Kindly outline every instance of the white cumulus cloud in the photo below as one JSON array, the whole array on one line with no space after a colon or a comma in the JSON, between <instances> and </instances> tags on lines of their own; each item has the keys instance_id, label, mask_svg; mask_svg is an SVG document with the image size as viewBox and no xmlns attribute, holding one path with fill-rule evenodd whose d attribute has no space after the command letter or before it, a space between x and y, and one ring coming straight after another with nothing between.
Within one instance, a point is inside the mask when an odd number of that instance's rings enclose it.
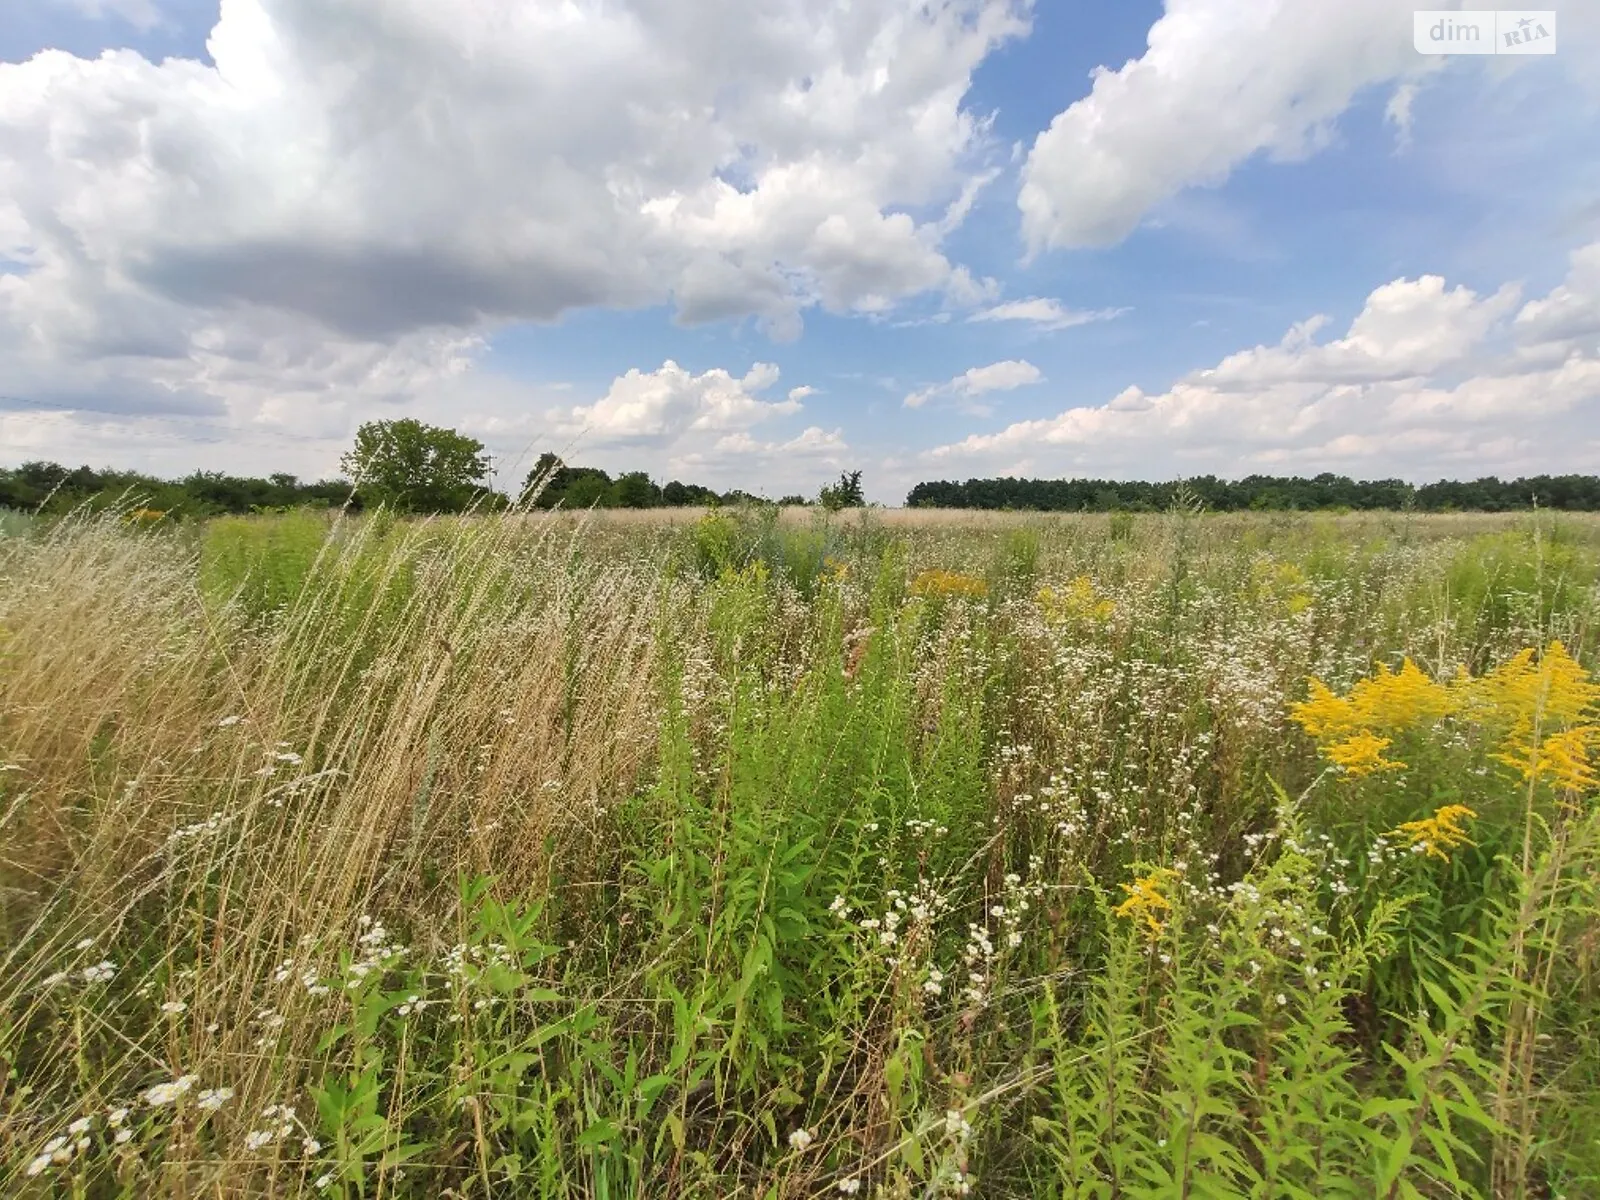
<instances>
[{"instance_id":1,"label":"white cumulus cloud","mask_svg":"<svg viewBox=\"0 0 1600 1200\"><path fill-rule=\"evenodd\" d=\"M1236 476L1256 471L1338 470L1419 478L1474 472L1531 473L1591 470L1600 439L1600 242L1575 251L1564 283L1518 308L1519 287L1512 282L1486 297L1435 276L1397 280L1374 289L1342 337L1317 341L1329 320L1322 316L1299 323L1278 344L1240 351L1154 395L1130 386L1106 403L1072 408L932 449L923 464L961 470L1056 475L1112 473L1150 478L1210 472Z\"/></svg>"},{"instance_id":2,"label":"white cumulus cloud","mask_svg":"<svg viewBox=\"0 0 1600 1200\"><path fill-rule=\"evenodd\" d=\"M754 316L776 337L795 336L808 309L877 314L918 293L980 300L985 290L941 248L993 171L987 118L964 107L973 71L994 48L1026 32L1026 0L855 0L706 0L688 5L645 0L221 0L206 62L111 51L89 61L58 50L0 66L0 376L37 411L67 412L89 445L91 426L159 408L205 411L239 436L265 420L326 424L308 405L343 405L349 422L431 394L432 382L477 352L455 348L513 322L554 320L575 309L671 305L684 323ZM159 8L139 0L73 0L77 6L140 20ZM505 388L476 379L477 395Z\"/></svg>"},{"instance_id":3,"label":"white cumulus cloud","mask_svg":"<svg viewBox=\"0 0 1600 1200\"><path fill-rule=\"evenodd\" d=\"M1061 112L1034 142L1025 164L1019 199L1025 237L1032 249L1111 245L1128 235L1153 207L1191 185L1221 182L1240 162L1262 151L1284 159L1303 156L1327 142L1334 121L1364 87L1410 77L1426 68L1412 45L1412 3L1380 0L1167 0L1164 15L1150 28L1146 53L1117 69L1097 68L1091 93ZM1391 121L1408 129L1409 92L1391 108Z\"/></svg>"},{"instance_id":4,"label":"white cumulus cloud","mask_svg":"<svg viewBox=\"0 0 1600 1200\"><path fill-rule=\"evenodd\" d=\"M907 394L903 402L906 408L920 408L930 400L943 397L951 397L965 402L994 391L1006 391L1038 382L1044 377L1036 366L1024 360L1006 360L984 366L971 368L945 383ZM982 407L968 404L969 411L988 411Z\"/></svg>"}]
</instances>

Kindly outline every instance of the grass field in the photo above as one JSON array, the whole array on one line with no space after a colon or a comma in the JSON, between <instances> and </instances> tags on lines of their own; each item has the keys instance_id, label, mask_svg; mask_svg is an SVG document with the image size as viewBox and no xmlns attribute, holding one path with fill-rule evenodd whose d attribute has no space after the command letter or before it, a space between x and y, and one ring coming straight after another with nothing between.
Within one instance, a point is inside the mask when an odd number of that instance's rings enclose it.
<instances>
[{"instance_id":1,"label":"grass field","mask_svg":"<svg viewBox=\"0 0 1600 1200\"><path fill-rule=\"evenodd\" d=\"M1600 1196L1599 686L1600 520L1580 517L1024 516L739 511L654 519L527 514L416 522L297 513L178 526L103 518L0 524L0 1192L7 1196L1399 1198Z\"/></svg>"}]
</instances>

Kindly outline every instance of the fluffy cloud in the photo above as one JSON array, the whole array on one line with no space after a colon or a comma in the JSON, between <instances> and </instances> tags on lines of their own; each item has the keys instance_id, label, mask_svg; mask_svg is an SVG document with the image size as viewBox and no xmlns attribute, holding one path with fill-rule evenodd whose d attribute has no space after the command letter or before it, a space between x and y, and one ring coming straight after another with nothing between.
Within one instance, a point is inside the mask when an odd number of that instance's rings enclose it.
<instances>
[{"instance_id":1,"label":"fluffy cloud","mask_svg":"<svg viewBox=\"0 0 1600 1200\"><path fill-rule=\"evenodd\" d=\"M1154 396L1132 386L1102 405L1071 408L1052 417L1021 422L929 451L923 462L977 471L1052 474L1094 472L1151 477L1193 473L1342 468L1354 472L1417 477L1442 474L1590 469L1600 442L1600 242L1573 253L1566 281L1518 310L1515 284L1484 297L1436 277L1395 281L1375 289L1343 337L1318 343L1316 336L1328 320L1318 317L1294 327L1278 345L1242 351Z\"/></svg>"},{"instance_id":2,"label":"fluffy cloud","mask_svg":"<svg viewBox=\"0 0 1600 1200\"><path fill-rule=\"evenodd\" d=\"M793 435L758 436L757 430L803 412L802 399L815 389L804 386L792 388L784 399L766 400L759 395L778 384L779 370L770 364L756 363L740 378L719 367L696 375L670 360L654 371L632 370L613 380L605 395L590 404L550 410L539 434L567 447L573 461L647 469L662 477L677 476L726 487L759 485L770 494L816 491L820 472L838 465L849 449L841 431L810 426Z\"/></svg>"},{"instance_id":3,"label":"fluffy cloud","mask_svg":"<svg viewBox=\"0 0 1600 1200\"><path fill-rule=\"evenodd\" d=\"M1057 299L1036 297L1001 303L977 311L967 318L972 322L1024 322L1041 331L1055 331L1118 318L1132 310L1126 307L1107 308L1095 310L1076 310L1067 308Z\"/></svg>"},{"instance_id":4,"label":"fluffy cloud","mask_svg":"<svg viewBox=\"0 0 1600 1200\"><path fill-rule=\"evenodd\" d=\"M558 415L560 429L598 445L646 445L669 447L690 434L742 431L759 422L801 411L799 398L765 402L754 395L777 382L779 371L770 364L756 363L744 377L735 379L727 370L713 369L696 376L669 359L657 371L643 372L636 368L615 380L606 395L591 405L575 407Z\"/></svg>"},{"instance_id":5,"label":"fluffy cloud","mask_svg":"<svg viewBox=\"0 0 1600 1200\"><path fill-rule=\"evenodd\" d=\"M1025 0L942 0L909 9L897 0L792 0L531 4L518 0L223 0L208 46L216 66L114 50L90 62L56 50L0 67L0 377L35 406L62 405L82 427L156 407L205 408L240 432L273 421L325 424L329 413L369 416L402 397L423 405L441 376L460 380L481 338L503 323L552 320L575 308L672 305L683 322L755 316L777 337L795 336L807 308L874 313L928 290L967 302L984 292L940 247L991 173L986 121L962 108L972 71L994 47L1026 31ZM133 20L156 9L140 0L73 0Z\"/></svg>"},{"instance_id":6,"label":"fluffy cloud","mask_svg":"<svg viewBox=\"0 0 1600 1200\"><path fill-rule=\"evenodd\" d=\"M1167 0L1165 14L1149 29L1147 53L1117 70L1097 69L1091 93L1062 112L1035 141L1026 161L1019 199L1025 236L1032 248L1111 245L1129 234L1152 207L1190 185L1220 182L1237 164L1260 151L1288 159L1308 154L1327 140L1332 123L1363 87L1412 75L1426 68L1412 46L1411 5L1388 0ZM1402 130L1408 127L1409 92L1402 92L1389 117Z\"/></svg>"},{"instance_id":7,"label":"fluffy cloud","mask_svg":"<svg viewBox=\"0 0 1600 1200\"><path fill-rule=\"evenodd\" d=\"M965 406L970 412L987 413L987 408L969 403L975 398L990 392L1010 390L1040 381L1044 377L1036 366L1023 360L1007 360L980 367L971 368L945 383L908 394L903 401L905 407L920 408L933 398L948 397L968 402Z\"/></svg>"},{"instance_id":8,"label":"fluffy cloud","mask_svg":"<svg viewBox=\"0 0 1600 1200\"><path fill-rule=\"evenodd\" d=\"M993 46L1026 28L1007 0L948 0L911 11L893 0L854 5L847 21L830 0L540 5L511 0L338 0L225 0L208 44L217 66L116 52L90 63L56 51L0 68L0 192L9 198L0 253L30 265L22 286L57 308L97 309L119 293L188 311L247 305L296 312L353 338L500 319L551 319L574 307L674 302L688 321L755 313L789 326L807 305L874 310L951 280L938 223L918 224L904 209L967 194L984 142L983 124L960 107L972 71ZM42 335L66 334L47 319Z\"/></svg>"}]
</instances>

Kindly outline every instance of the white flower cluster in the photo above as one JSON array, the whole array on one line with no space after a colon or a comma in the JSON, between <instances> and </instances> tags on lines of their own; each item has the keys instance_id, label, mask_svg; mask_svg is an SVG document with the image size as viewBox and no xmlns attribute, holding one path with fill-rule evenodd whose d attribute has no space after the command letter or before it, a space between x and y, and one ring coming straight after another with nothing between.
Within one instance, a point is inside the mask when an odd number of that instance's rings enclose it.
<instances>
[{"instance_id":1,"label":"white flower cluster","mask_svg":"<svg viewBox=\"0 0 1600 1200\"><path fill-rule=\"evenodd\" d=\"M303 1124L294 1106L286 1104L268 1104L261 1112L265 1123L262 1128L248 1132L245 1138L245 1147L253 1153L277 1142L285 1142L299 1134L304 1155L309 1158L321 1151L322 1145Z\"/></svg>"}]
</instances>

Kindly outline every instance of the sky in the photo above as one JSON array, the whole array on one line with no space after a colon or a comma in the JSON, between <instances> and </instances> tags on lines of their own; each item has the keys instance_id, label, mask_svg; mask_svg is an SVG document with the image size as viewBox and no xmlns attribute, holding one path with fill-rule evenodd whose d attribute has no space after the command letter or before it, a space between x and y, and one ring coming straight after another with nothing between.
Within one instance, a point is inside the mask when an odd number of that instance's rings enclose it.
<instances>
[{"instance_id":1,"label":"sky","mask_svg":"<svg viewBox=\"0 0 1600 1200\"><path fill-rule=\"evenodd\" d=\"M1318 473L1414 480L1600 471L1600 0L1571 0L1557 9L1553 55L1420 55L1413 43L1413 7L1384 0L36 0L0 0L0 466L41 459L180 475L196 469L328 477L362 421L413 417L481 438L511 489L544 449L574 463L780 497L861 469L868 499L897 505L917 481L1006 475L1140 479Z\"/></svg>"}]
</instances>

